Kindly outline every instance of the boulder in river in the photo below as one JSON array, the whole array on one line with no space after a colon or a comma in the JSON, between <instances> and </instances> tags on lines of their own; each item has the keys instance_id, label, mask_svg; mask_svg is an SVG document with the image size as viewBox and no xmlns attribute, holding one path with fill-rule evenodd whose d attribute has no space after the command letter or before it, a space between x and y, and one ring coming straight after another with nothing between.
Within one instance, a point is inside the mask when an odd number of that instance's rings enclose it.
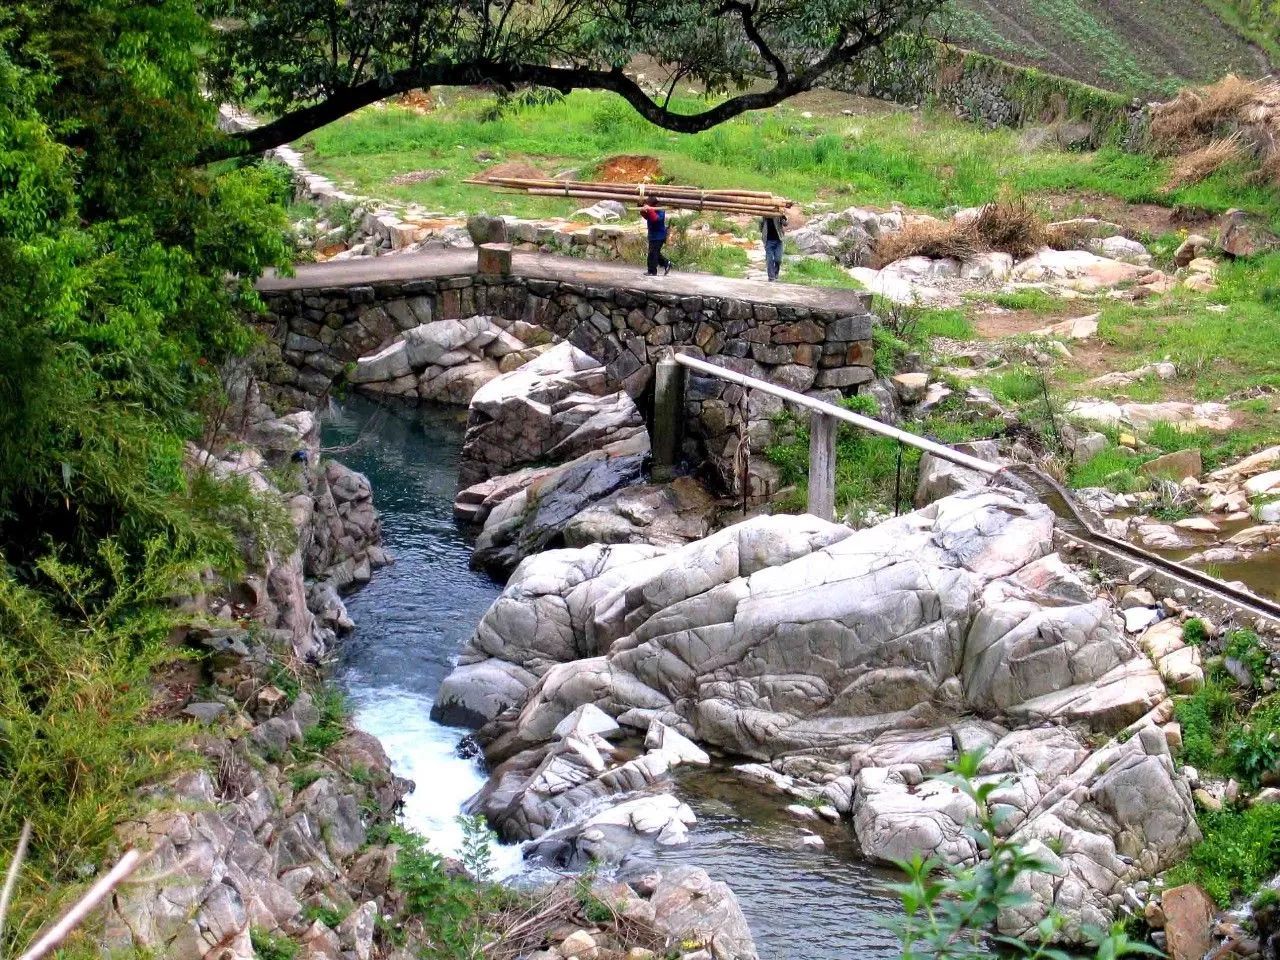
<instances>
[{"instance_id":1,"label":"boulder in river","mask_svg":"<svg viewBox=\"0 0 1280 960\"><path fill-rule=\"evenodd\" d=\"M609 385L604 366L569 343L560 343L520 367L487 383L471 399L470 416L459 469L459 485L464 488L529 465L563 463L609 444L642 436L648 438L639 411L618 385Z\"/></svg>"},{"instance_id":2,"label":"boulder in river","mask_svg":"<svg viewBox=\"0 0 1280 960\"><path fill-rule=\"evenodd\" d=\"M982 775L1008 781L997 796L1015 814L1005 822L1027 842L1053 851L1054 873L1031 881L1032 904L1001 919L1003 928L1023 934L1053 905L1078 924L1102 922L1115 914L1124 885L1164 869L1184 854L1196 835L1188 785L1174 767L1158 723L1169 707L1162 678L1111 609L1052 552L1052 513L1014 492L990 488L953 494L915 512L857 532L810 517L756 517L674 550L623 545L559 550L527 559L479 628L457 677L446 680L441 697L466 698L478 672L500 661L536 678L521 698L479 733L488 755L502 769L526 769L556 741L555 727L583 704L593 704L622 724L644 730L658 722L705 744L773 763L779 771L826 771L835 808L850 809L864 851L881 860L909 854L908 846L961 862L974 852L964 822L972 811L951 792L925 783L961 750L989 749ZM577 856L592 843L616 844L603 827L563 838ZM1135 735L1093 751L1089 738L1127 729ZM855 779L840 789L840 761ZM801 794L828 798L820 783Z\"/></svg>"}]
</instances>

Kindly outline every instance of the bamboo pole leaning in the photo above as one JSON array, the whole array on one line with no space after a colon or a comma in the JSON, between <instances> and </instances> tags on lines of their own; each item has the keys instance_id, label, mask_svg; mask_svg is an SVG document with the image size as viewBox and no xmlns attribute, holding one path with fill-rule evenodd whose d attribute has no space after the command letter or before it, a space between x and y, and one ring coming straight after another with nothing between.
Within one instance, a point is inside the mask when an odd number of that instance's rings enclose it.
<instances>
[{"instance_id":1,"label":"bamboo pole leaning","mask_svg":"<svg viewBox=\"0 0 1280 960\"><path fill-rule=\"evenodd\" d=\"M743 214L755 216L781 216L792 203L785 198L764 192L740 190L708 190L690 186L658 184L632 184L505 177L492 177L466 180L468 184L485 186L534 196L561 197L593 201L609 200L638 205L646 201L667 208Z\"/></svg>"}]
</instances>

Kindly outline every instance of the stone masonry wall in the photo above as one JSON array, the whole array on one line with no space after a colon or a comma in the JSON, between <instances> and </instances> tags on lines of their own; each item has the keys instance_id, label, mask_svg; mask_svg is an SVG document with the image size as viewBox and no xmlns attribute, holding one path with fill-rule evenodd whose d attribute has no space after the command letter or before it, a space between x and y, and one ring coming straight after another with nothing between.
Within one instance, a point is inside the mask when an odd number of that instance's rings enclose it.
<instances>
[{"instance_id":1,"label":"stone masonry wall","mask_svg":"<svg viewBox=\"0 0 1280 960\"><path fill-rule=\"evenodd\" d=\"M1142 150L1150 115L1148 105L1090 85L920 37L902 37L832 80L831 85L837 89L908 105L934 104L950 110L962 119L991 126L1056 126L1061 147L1080 149L1111 143L1127 150Z\"/></svg>"},{"instance_id":2,"label":"stone masonry wall","mask_svg":"<svg viewBox=\"0 0 1280 960\"><path fill-rule=\"evenodd\" d=\"M569 341L605 364L609 376L646 408L655 362L673 348L700 358L716 358L728 368L833 401L873 379L869 298L863 301L862 311L852 316L807 306L781 306L721 297L688 296L521 277L469 275L355 286L263 291L269 312L261 322L263 329L280 348L282 361L270 376L289 404L305 405L326 393L357 359L375 352L412 327L435 320L488 315L507 323L533 325ZM715 378L690 377L686 394L688 413L685 453L692 465L704 465L725 490L742 493L733 468L745 424L752 450L760 450L772 439L772 422L782 403L765 395L743 397L743 389ZM775 482L762 463L749 484L752 495L764 493Z\"/></svg>"}]
</instances>

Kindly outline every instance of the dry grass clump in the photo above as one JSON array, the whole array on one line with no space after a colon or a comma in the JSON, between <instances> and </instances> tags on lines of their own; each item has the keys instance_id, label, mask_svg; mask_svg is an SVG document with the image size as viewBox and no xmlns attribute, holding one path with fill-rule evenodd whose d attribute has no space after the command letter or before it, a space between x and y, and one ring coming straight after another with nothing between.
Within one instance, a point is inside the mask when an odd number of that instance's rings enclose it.
<instances>
[{"instance_id":1,"label":"dry grass clump","mask_svg":"<svg viewBox=\"0 0 1280 960\"><path fill-rule=\"evenodd\" d=\"M1272 80L1249 81L1229 74L1217 83L1205 87L1183 89L1174 100L1154 107L1150 129L1152 143L1160 153L1177 158L1169 182L1171 188L1201 180L1228 162L1251 156L1259 166L1254 178L1280 183L1280 106L1280 82Z\"/></svg>"},{"instance_id":2,"label":"dry grass clump","mask_svg":"<svg viewBox=\"0 0 1280 960\"><path fill-rule=\"evenodd\" d=\"M1030 256L1046 245L1047 237L1046 227L1035 212L1023 199L997 201L984 206L973 224L985 249L1008 253L1017 260Z\"/></svg>"},{"instance_id":3,"label":"dry grass clump","mask_svg":"<svg viewBox=\"0 0 1280 960\"><path fill-rule=\"evenodd\" d=\"M1222 126L1239 119L1242 109L1253 104L1269 90L1274 93L1273 85L1245 80L1233 74L1229 74L1215 83L1201 88L1183 88L1173 100L1154 107L1150 130L1153 140L1160 145L1176 151L1191 143L1202 144L1217 133Z\"/></svg>"},{"instance_id":4,"label":"dry grass clump","mask_svg":"<svg viewBox=\"0 0 1280 960\"><path fill-rule=\"evenodd\" d=\"M974 221L915 220L907 223L901 230L881 235L874 245L875 261L878 268L908 257L921 256L933 259L952 258L962 261L971 259L983 249Z\"/></svg>"},{"instance_id":5,"label":"dry grass clump","mask_svg":"<svg viewBox=\"0 0 1280 960\"><path fill-rule=\"evenodd\" d=\"M884 235L875 243L876 264L881 267L897 260L912 256L923 256L935 259L953 258L963 262L987 251L1006 252L1016 259L1025 259L1047 245L1053 246L1068 239L1050 231L1031 207L1023 199L1003 199L985 205L975 217L956 221L923 220L910 222L900 231Z\"/></svg>"},{"instance_id":6,"label":"dry grass clump","mask_svg":"<svg viewBox=\"0 0 1280 960\"><path fill-rule=\"evenodd\" d=\"M1196 183L1206 178L1225 165L1240 159L1244 155L1245 151L1241 135L1237 132L1228 137L1211 140L1207 145L1177 157L1174 161L1166 186L1169 189Z\"/></svg>"}]
</instances>

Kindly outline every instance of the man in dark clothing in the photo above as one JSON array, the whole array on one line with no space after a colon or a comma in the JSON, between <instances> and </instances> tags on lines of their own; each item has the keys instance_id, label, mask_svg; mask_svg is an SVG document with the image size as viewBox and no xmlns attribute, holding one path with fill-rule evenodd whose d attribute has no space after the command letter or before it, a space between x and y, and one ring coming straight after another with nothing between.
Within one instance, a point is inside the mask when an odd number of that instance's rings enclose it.
<instances>
[{"instance_id":1,"label":"man in dark clothing","mask_svg":"<svg viewBox=\"0 0 1280 960\"><path fill-rule=\"evenodd\" d=\"M783 237L785 225L787 221L786 216L762 217L761 224L761 231L764 244L767 275L769 281L776 281L779 274L783 256Z\"/></svg>"},{"instance_id":2,"label":"man in dark clothing","mask_svg":"<svg viewBox=\"0 0 1280 960\"><path fill-rule=\"evenodd\" d=\"M647 224L648 253L647 260L647 271L649 275L656 275L659 267L663 269L664 275L670 272L671 263L662 253L662 248L667 238L666 212L653 206L650 202L645 201L638 211Z\"/></svg>"}]
</instances>

